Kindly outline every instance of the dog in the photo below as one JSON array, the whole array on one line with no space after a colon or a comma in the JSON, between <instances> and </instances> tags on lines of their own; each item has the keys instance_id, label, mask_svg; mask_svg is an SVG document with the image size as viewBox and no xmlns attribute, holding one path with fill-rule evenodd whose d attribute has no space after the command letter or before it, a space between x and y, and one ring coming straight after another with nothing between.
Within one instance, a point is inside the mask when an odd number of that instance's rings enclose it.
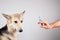
<instances>
[{"instance_id":1,"label":"dog","mask_svg":"<svg viewBox=\"0 0 60 40\"><path fill-rule=\"evenodd\" d=\"M19 32L23 32L22 26L23 20L23 16L25 12L24 10L22 13L17 13L10 15L6 14L2 14L7 20L7 21L6 25L2 28L0 30L0 40L17 40L17 33Z\"/></svg>"}]
</instances>

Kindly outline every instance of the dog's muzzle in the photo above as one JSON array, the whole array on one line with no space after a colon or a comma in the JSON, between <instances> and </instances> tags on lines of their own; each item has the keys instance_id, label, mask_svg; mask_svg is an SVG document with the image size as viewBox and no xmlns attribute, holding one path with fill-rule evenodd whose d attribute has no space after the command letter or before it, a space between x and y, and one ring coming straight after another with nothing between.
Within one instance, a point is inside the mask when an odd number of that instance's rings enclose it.
<instances>
[{"instance_id":1,"label":"dog's muzzle","mask_svg":"<svg viewBox=\"0 0 60 40\"><path fill-rule=\"evenodd\" d=\"M23 32L23 29L20 29L19 32Z\"/></svg>"}]
</instances>

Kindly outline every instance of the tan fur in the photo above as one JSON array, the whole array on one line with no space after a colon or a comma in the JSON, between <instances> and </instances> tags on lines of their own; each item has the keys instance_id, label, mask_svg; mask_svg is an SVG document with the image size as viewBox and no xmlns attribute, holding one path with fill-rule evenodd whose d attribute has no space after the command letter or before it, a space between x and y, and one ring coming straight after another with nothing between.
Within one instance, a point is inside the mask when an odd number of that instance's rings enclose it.
<instances>
[{"instance_id":1,"label":"tan fur","mask_svg":"<svg viewBox=\"0 0 60 40\"><path fill-rule=\"evenodd\" d=\"M19 23L17 25L19 28L22 24L19 22L24 19L21 17L23 17L21 13L21 15L19 14L15 14L11 15L12 18L7 21L7 25L10 26L11 23L12 25L12 21L13 23L16 19ZM8 30L12 33L14 30L12 29ZM9 26L9 28L10 28L10 27Z\"/></svg>"},{"instance_id":2,"label":"tan fur","mask_svg":"<svg viewBox=\"0 0 60 40\"><path fill-rule=\"evenodd\" d=\"M18 31L21 29L22 29L22 23L21 22L23 19L24 12L20 13L16 13L11 15L3 14L3 15L7 20L7 25L8 31L10 34L9 35L5 33L4 32L2 36L0 36L0 40L8 40L7 37L8 37L12 40L17 40L17 37L16 39ZM17 23L14 22L17 21ZM15 31L15 29L16 29L16 30Z\"/></svg>"}]
</instances>

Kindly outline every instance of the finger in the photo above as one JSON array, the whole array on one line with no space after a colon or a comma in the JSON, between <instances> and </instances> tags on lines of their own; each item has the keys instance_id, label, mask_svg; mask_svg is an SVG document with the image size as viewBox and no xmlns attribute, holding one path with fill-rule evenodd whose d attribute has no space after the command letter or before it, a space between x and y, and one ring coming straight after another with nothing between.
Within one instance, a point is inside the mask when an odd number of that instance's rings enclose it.
<instances>
[{"instance_id":1,"label":"finger","mask_svg":"<svg viewBox=\"0 0 60 40\"><path fill-rule=\"evenodd\" d=\"M43 23L45 22L41 21L39 22L37 23L39 24Z\"/></svg>"},{"instance_id":2,"label":"finger","mask_svg":"<svg viewBox=\"0 0 60 40\"><path fill-rule=\"evenodd\" d=\"M49 28L45 26L41 26L41 28L49 29Z\"/></svg>"},{"instance_id":3,"label":"finger","mask_svg":"<svg viewBox=\"0 0 60 40\"><path fill-rule=\"evenodd\" d=\"M42 26L44 26L44 23L41 23Z\"/></svg>"}]
</instances>

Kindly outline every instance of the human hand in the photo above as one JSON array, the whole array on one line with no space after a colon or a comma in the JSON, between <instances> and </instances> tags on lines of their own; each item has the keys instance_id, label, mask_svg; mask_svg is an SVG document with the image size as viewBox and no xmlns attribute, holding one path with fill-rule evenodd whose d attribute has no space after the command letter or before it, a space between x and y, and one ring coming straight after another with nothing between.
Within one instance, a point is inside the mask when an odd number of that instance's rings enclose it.
<instances>
[{"instance_id":1,"label":"human hand","mask_svg":"<svg viewBox=\"0 0 60 40\"><path fill-rule=\"evenodd\" d=\"M41 27L47 29L52 28L50 24L49 26L49 23L45 20L41 20L37 23L41 25Z\"/></svg>"}]
</instances>

